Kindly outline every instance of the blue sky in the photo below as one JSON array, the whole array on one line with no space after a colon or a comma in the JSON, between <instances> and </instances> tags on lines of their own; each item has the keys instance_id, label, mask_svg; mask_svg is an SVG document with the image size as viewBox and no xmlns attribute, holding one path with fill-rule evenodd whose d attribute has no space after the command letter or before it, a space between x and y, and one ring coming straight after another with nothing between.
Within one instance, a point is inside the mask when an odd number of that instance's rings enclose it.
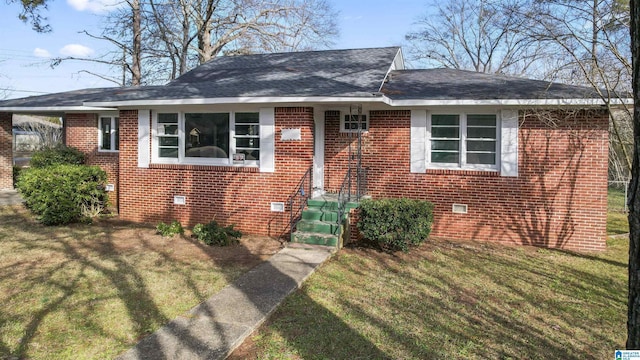
<instances>
[{"instance_id":1,"label":"blue sky","mask_svg":"<svg viewBox=\"0 0 640 360\"><path fill-rule=\"evenodd\" d=\"M94 56L106 52L105 44L100 41L91 39L80 32L84 30L99 34L100 13L104 13L103 3L116 0L51 0L51 4L45 14L49 19L49 23L53 28L53 32L45 34L38 34L17 18L19 7L15 4L7 5L5 1L0 6L0 74L0 95L6 94L8 98L24 97L49 92L58 92L93 87L113 86L114 84L80 71L84 70L100 72L101 69L84 62L66 62L54 69L50 69L48 58L64 56ZM342 0L330 0L336 10L340 11L340 35L335 48L352 48L403 45L405 36L418 16L426 12L426 0L372 0L364 1Z\"/></svg>"}]
</instances>

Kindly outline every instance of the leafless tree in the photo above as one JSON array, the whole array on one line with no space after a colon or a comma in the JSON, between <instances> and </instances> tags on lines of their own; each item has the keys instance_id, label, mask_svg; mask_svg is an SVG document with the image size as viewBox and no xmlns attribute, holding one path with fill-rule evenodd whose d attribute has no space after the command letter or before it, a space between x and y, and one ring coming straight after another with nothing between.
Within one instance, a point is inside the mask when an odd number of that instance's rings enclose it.
<instances>
[{"instance_id":1,"label":"leafless tree","mask_svg":"<svg viewBox=\"0 0 640 360\"><path fill-rule=\"evenodd\" d=\"M612 115L611 125L610 164L614 164L610 176L617 180L628 180L631 167L631 127L629 122L632 116L628 108L626 114L616 110L610 105L621 98L629 98L632 71L629 38L629 20L628 3L620 0L591 0L587 2L575 0L553 1L532 1L529 12L520 11L521 15L528 18L530 25L527 29L527 34L550 50L549 55L555 65L549 69L544 78L550 80L589 86L605 101Z\"/></svg>"},{"instance_id":2,"label":"leafless tree","mask_svg":"<svg viewBox=\"0 0 640 360\"><path fill-rule=\"evenodd\" d=\"M112 75L92 74L122 85L157 84L174 79L192 68L217 56L252 53L314 49L330 46L337 35L336 13L326 0L180 0L176 1L154 0L127 0L127 6L120 7L105 18L102 35L86 34L110 43L113 50L96 58L57 58L52 61L52 67L65 61L80 60L109 65L114 73L122 73L120 77Z\"/></svg>"},{"instance_id":3,"label":"leafless tree","mask_svg":"<svg viewBox=\"0 0 640 360\"><path fill-rule=\"evenodd\" d=\"M520 75L528 73L530 69L544 54L543 49L537 42L526 35L523 30L529 26L527 17L521 16L520 12L523 1L517 0L496 1L490 0L454 0L447 2L432 1L429 6L429 13L421 17L417 24L418 29L408 34L406 38L411 45L410 54L412 59L426 63L432 66L470 70L487 73L503 73Z\"/></svg>"},{"instance_id":4,"label":"leafless tree","mask_svg":"<svg viewBox=\"0 0 640 360\"><path fill-rule=\"evenodd\" d=\"M18 18L24 22L29 23L34 31L42 33L50 32L52 30L48 22L47 17L43 16L41 12L42 10L46 10L50 0L6 0L8 4L20 2L21 9Z\"/></svg>"}]
</instances>

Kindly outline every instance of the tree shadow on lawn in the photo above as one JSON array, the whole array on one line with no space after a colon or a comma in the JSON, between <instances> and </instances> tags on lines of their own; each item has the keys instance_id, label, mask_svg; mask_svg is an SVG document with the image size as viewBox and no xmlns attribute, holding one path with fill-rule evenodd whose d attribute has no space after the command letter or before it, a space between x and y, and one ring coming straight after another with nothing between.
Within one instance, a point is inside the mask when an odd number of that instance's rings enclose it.
<instances>
[{"instance_id":1,"label":"tree shadow on lawn","mask_svg":"<svg viewBox=\"0 0 640 360\"><path fill-rule=\"evenodd\" d=\"M25 302L42 302L33 306L35 312L16 307L15 311L3 311L0 315L0 330L18 326L23 327L15 343L8 335L0 342L1 356L34 357L33 343L37 341L39 349L44 346L38 338L56 336L47 332L86 330L79 333L84 339L67 339L74 342L93 342L95 337L107 337L119 344L117 349L98 349L86 355L79 353L66 356L114 356L166 323L170 320L155 293L149 289L151 279L161 279L164 274L178 277L182 291L189 290L198 303L212 294L196 284L196 277L203 273L189 270L196 259L177 253L176 246L165 246L157 242L157 236L141 236L130 240L135 246L128 248L123 246L120 232L132 225L102 223L98 225L73 225L66 227L47 227L37 224L22 207L2 207L0 211L2 222L0 229L0 240L14 251L16 256L6 256L0 277L0 283L19 278L20 283L14 289L10 289L3 302L7 304ZM226 283L236 278L239 274L266 258L269 254L251 251L240 245L232 251L226 249L218 251L188 238L171 240L185 246L191 245L204 261L216 267L216 282ZM114 300L122 306L127 315L123 321L130 323L133 333L119 336L109 326L109 321L103 323L92 316L95 309ZM137 266L135 253L152 254L158 267L148 266L141 269ZM134 226L130 235L134 236L154 232L149 228ZM66 348L72 344L56 343L46 350L69 352ZM243 265L232 264L233 258L224 259L224 255L233 252ZM51 317L58 311L55 320L61 323L51 324ZM85 293L92 290L97 292L88 298ZM112 323L111 326L127 326Z\"/></svg>"},{"instance_id":2,"label":"tree shadow on lawn","mask_svg":"<svg viewBox=\"0 0 640 360\"><path fill-rule=\"evenodd\" d=\"M610 352L624 344L624 311L626 304L626 291L624 273L618 278L600 274L597 266L590 269L575 266L575 260L582 261L580 257L543 250L487 246L483 244L438 242L424 245L413 254L388 255L370 250L347 250L324 268L278 311L256 339L259 354L293 348L301 358L344 358L347 354L357 358L530 358L597 359L610 356ZM612 267L618 272L618 265L605 262L597 265ZM269 339L284 337L274 345ZM328 301L330 309L317 301Z\"/></svg>"}]
</instances>

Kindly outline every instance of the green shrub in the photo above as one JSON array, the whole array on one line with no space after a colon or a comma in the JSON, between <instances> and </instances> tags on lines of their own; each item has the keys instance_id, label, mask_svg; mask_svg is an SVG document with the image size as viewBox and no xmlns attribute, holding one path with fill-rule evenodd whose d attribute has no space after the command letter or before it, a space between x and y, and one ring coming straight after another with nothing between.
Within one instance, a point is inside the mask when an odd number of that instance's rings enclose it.
<instances>
[{"instance_id":1,"label":"green shrub","mask_svg":"<svg viewBox=\"0 0 640 360\"><path fill-rule=\"evenodd\" d=\"M407 252L410 246L416 246L426 240L430 232L433 219L433 204L429 202L409 199L380 199L376 200L364 200L360 205L360 219L358 223L358 227L365 239L374 242L383 250L392 251L401 250Z\"/></svg>"},{"instance_id":2,"label":"green shrub","mask_svg":"<svg viewBox=\"0 0 640 360\"><path fill-rule=\"evenodd\" d=\"M108 202L108 196L104 189L107 176L105 171L96 166L72 165L55 165L47 167L23 169L17 183L17 187L25 201L25 205L36 215L41 222L47 225L60 225L85 220L100 213Z\"/></svg>"},{"instance_id":3,"label":"green shrub","mask_svg":"<svg viewBox=\"0 0 640 360\"><path fill-rule=\"evenodd\" d=\"M207 224L197 224L193 229L193 234L201 241L208 245L226 246L239 243L238 239L242 236L240 231L234 229L234 224L226 227L221 227L216 221L212 221Z\"/></svg>"},{"instance_id":4,"label":"green shrub","mask_svg":"<svg viewBox=\"0 0 640 360\"><path fill-rule=\"evenodd\" d=\"M165 237L171 237L177 234L182 234L184 233L184 229L179 221L175 220L169 224L165 224L164 222L160 222L156 227L157 233L160 234Z\"/></svg>"},{"instance_id":5,"label":"green shrub","mask_svg":"<svg viewBox=\"0 0 640 360\"><path fill-rule=\"evenodd\" d=\"M33 154L29 163L31 168L42 168L57 165L62 165L66 164L71 165L82 165L85 161L85 154L75 148L62 145L43 149L38 151Z\"/></svg>"}]
</instances>

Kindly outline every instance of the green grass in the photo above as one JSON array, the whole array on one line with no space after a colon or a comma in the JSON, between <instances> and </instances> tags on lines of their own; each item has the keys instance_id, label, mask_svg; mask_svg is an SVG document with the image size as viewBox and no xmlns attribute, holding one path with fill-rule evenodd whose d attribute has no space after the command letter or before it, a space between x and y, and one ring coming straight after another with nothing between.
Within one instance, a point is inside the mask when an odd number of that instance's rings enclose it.
<instances>
[{"instance_id":1,"label":"green grass","mask_svg":"<svg viewBox=\"0 0 640 360\"><path fill-rule=\"evenodd\" d=\"M260 260L231 262L214 254L236 250L211 249L185 237L161 238L152 228L113 223L64 227L46 227L38 224L19 206L0 207L0 345L0 359L106 359L115 357L164 324L212 295Z\"/></svg>"},{"instance_id":2,"label":"green grass","mask_svg":"<svg viewBox=\"0 0 640 360\"><path fill-rule=\"evenodd\" d=\"M260 359L573 359L610 359L615 349L623 348L626 336L627 264L628 242L624 239L611 239L605 252L590 254L576 254L564 251L474 243L430 241L409 254L388 255L368 249L344 249L307 281L301 290L290 296L266 324L262 326L239 351Z\"/></svg>"},{"instance_id":3,"label":"green grass","mask_svg":"<svg viewBox=\"0 0 640 360\"><path fill-rule=\"evenodd\" d=\"M607 224L607 235L624 234L629 232L628 219L628 215L625 210L625 194L623 189L609 188L608 191L608 201Z\"/></svg>"}]
</instances>

